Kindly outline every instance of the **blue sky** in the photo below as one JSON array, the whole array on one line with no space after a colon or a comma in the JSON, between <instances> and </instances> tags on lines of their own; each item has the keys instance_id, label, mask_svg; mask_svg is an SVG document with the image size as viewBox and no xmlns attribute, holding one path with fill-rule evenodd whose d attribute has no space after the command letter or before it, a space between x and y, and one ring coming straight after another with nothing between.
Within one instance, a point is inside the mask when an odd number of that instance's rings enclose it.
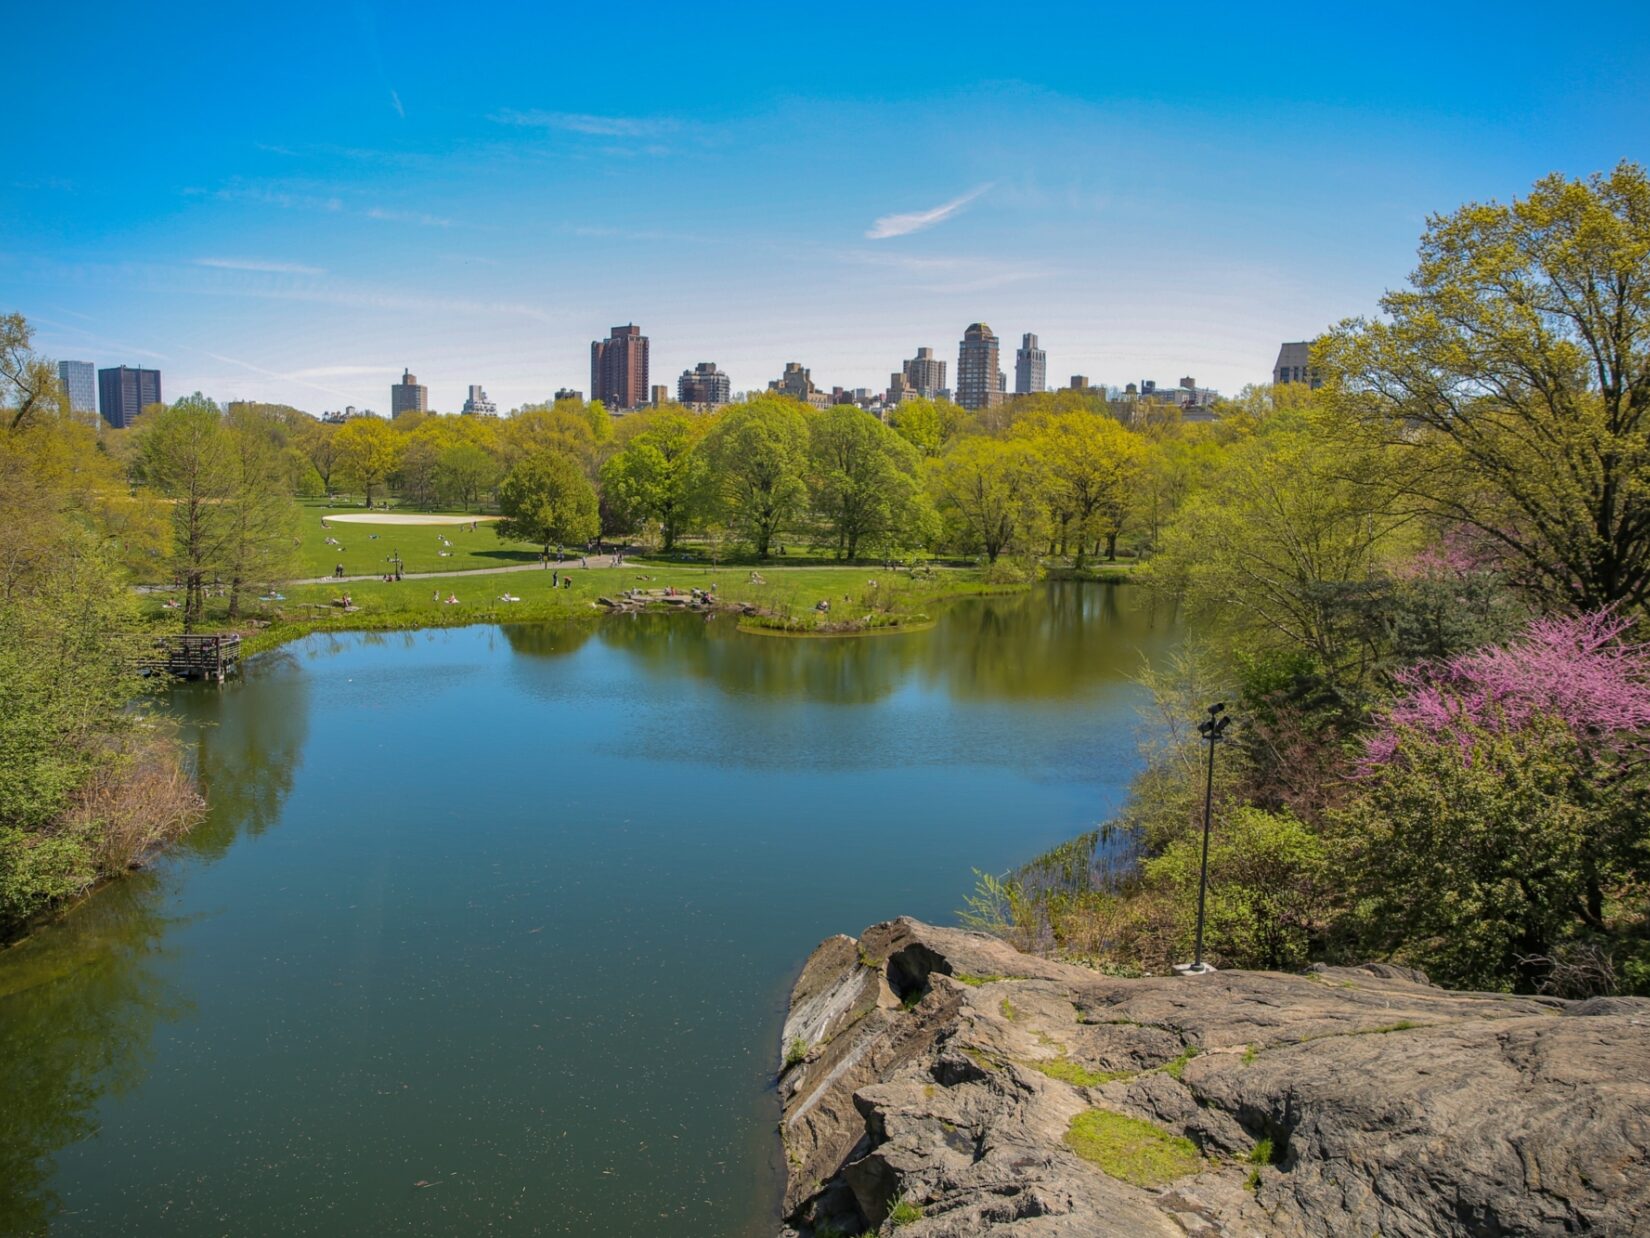
<instances>
[{"instance_id":1,"label":"blue sky","mask_svg":"<svg viewBox=\"0 0 1650 1238\"><path fill-rule=\"evenodd\" d=\"M702 360L718 361L739 389L763 385L796 359L823 385L878 387L921 344L952 361L964 326L985 319L1011 349L1026 330L1040 334L1053 384L1076 372L1110 383L1189 376L1229 391L1267 377L1279 340L1308 337L1404 281L1427 213L1516 194L1549 170L1578 175L1650 156L1650 5L1172 6L858 5L396 6L345 2L322 5L34 6L7 19L11 128L0 178L0 309L22 309L48 355L161 367L167 393L280 400L316 411L349 403L387 409L387 385L409 365L446 412L478 381L503 408L588 384L588 341L632 319L651 337L654 383Z\"/></svg>"}]
</instances>

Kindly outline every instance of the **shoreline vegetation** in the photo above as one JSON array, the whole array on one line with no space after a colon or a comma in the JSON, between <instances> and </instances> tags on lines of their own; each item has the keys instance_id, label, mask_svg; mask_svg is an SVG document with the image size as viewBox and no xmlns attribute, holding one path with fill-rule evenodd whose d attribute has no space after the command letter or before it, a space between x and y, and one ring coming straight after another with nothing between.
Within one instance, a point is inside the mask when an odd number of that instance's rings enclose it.
<instances>
[{"instance_id":1,"label":"shoreline vegetation","mask_svg":"<svg viewBox=\"0 0 1650 1238\"><path fill-rule=\"evenodd\" d=\"M912 630L933 623L933 608L955 599L1018 593L1032 586L1031 579L1004 579L974 568L948 567L896 572L873 566L765 566L759 573L747 568L691 566L636 559L619 566L458 575L287 587L281 600L247 604L233 628L241 633L243 657L267 651L317 633L401 631L492 623L522 623L590 619L627 612L737 614L741 628L762 634L825 637ZM158 634L175 628L164 605L170 593L144 594L145 619ZM626 590L647 591L647 598L624 603ZM695 590L715 600L692 606ZM667 589L676 590L674 599L659 596ZM335 604L347 595L350 609Z\"/></svg>"}]
</instances>

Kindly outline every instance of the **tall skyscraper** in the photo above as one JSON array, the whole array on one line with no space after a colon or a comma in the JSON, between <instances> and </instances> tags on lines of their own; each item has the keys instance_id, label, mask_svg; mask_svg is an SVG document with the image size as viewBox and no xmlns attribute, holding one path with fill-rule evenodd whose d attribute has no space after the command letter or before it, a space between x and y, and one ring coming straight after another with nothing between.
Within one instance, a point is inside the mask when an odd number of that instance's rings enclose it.
<instances>
[{"instance_id":1,"label":"tall skyscraper","mask_svg":"<svg viewBox=\"0 0 1650 1238\"><path fill-rule=\"evenodd\" d=\"M692 370L685 370L678 379L678 399L682 404L714 407L730 403L732 395L731 382L728 376L717 368L714 362L701 362Z\"/></svg>"},{"instance_id":2,"label":"tall skyscraper","mask_svg":"<svg viewBox=\"0 0 1650 1238\"><path fill-rule=\"evenodd\" d=\"M1002 373L999 367L999 340L987 324L975 322L967 328L960 344L955 401L965 409L974 410L993 406L1003 401Z\"/></svg>"},{"instance_id":3,"label":"tall skyscraper","mask_svg":"<svg viewBox=\"0 0 1650 1238\"><path fill-rule=\"evenodd\" d=\"M160 372L157 370L121 366L98 370L99 404L102 417L112 428L124 428L132 423L144 407L162 402Z\"/></svg>"},{"instance_id":4,"label":"tall skyscraper","mask_svg":"<svg viewBox=\"0 0 1650 1238\"><path fill-rule=\"evenodd\" d=\"M610 410L628 410L645 406L650 400L648 361L649 341L634 324L613 327L607 340L593 341L591 348L591 377L592 399L599 400Z\"/></svg>"},{"instance_id":5,"label":"tall skyscraper","mask_svg":"<svg viewBox=\"0 0 1650 1238\"><path fill-rule=\"evenodd\" d=\"M427 388L417 383L416 377L405 369L401 381L391 386L391 416L395 417L407 412L427 412Z\"/></svg>"},{"instance_id":6,"label":"tall skyscraper","mask_svg":"<svg viewBox=\"0 0 1650 1238\"><path fill-rule=\"evenodd\" d=\"M1291 383L1307 383L1313 390L1321 386L1321 379L1310 363L1309 353L1310 343L1306 341L1283 343L1274 366L1273 379L1274 384Z\"/></svg>"},{"instance_id":7,"label":"tall skyscraper","mask_svg":"<svg viewBox=\"0 0 1650 1238\"><path fill-rule=\"evenodd\" d=\"M59 361L58 366L59 380L67 399L69 411L73 414L97 414L97 381L94 363L83 361Z\"/></svg>"},{"instance_id":8,"label":"tall skyscraper","mask_svg":"<svg viewBox=\"0 0 1650 1238\"><path fill-rule=\"evenodd\" d=\"M1023 335L1022 346L1016 353L1015 384L1015 394L1042 393L1046 387L1046 353L1038 347L1038 336L1028 333Z\"/></svg>"},{"instance_id":9,"label":"tall skyscraper","mask_svg":"<svg viewBox=\"0 0 1650 1238\"><path fill-rule=\"evenodd\" d=\"M498 417L497 406L488 399L482 385L469 385L467 398L461 410L462 415L469 416Z\"/></svg>"},{"instance_id":10,"label":"tall skyscraper","mask_svg":"<svg viewBox=\"0 0 1650 1238\"><path fill-rule=\"evenodd\" d=\"M905 361L902 368L905 385L910 394L931 399L942 398L946 387L946 362L935 357L933 348L919 347L915 358Z\"/></svg>"}]
</instances>

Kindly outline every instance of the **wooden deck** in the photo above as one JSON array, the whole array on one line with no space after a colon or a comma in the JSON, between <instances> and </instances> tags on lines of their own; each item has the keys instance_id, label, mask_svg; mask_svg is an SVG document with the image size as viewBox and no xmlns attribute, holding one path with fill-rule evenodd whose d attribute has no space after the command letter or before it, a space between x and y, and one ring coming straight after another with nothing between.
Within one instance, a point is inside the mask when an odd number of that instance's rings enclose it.
<instances>
[{"instance_id":1,"label":"wooden deck","mask_svg":"<svg viewBox=\"0 0 1650 1238\"><path fill-rule=\"evenodd\" d=\"M167 674L184 679L211 679L220 684L238 668L241 638L236 632L215 634L160 635L151 637L138 659L139 670L146 674Z\"/></svg>"}]
</instances>

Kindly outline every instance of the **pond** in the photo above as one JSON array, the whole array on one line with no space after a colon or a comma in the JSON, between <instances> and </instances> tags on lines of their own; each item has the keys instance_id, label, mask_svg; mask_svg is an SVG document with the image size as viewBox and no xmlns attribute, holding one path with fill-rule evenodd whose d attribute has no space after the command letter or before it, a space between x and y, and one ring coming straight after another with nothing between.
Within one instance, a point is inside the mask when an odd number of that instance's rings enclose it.
<instances>
[{"instance_id":1,"label":"pond","mask_svg":"<svg viewBox=\"0 0 1650 1238\"><path fill-rule=\"evenodd\" d=\"M73 1235L342 1234L771 1235L781 1175L773 1078L787 988L818 940L903 913L950 923L980 870L1004 871L1112 813L1137 767L1139 669L1174 648L1176 629L1128 586L1066 584L950 605L927 632L826 641L741 634L725 619L639 615L577 625L472 628L312 639L251 661L239 683L173 692L212 806L209 820L160 864L112 887L0 958L0 1231Z\"/></svg>"}]
</instances>

